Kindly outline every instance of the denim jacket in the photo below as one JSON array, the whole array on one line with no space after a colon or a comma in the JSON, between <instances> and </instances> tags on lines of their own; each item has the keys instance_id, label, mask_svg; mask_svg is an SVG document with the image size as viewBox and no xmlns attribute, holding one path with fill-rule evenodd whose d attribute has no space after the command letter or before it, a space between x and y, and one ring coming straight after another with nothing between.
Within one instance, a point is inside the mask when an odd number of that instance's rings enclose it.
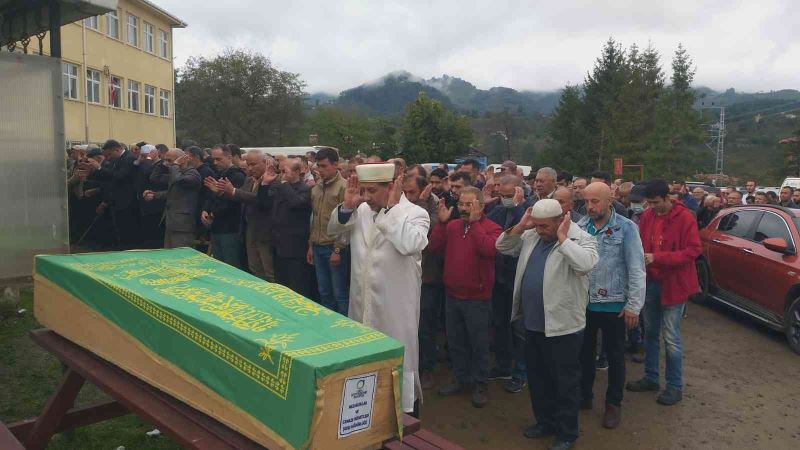
<instances>
[{"instance_id":1,"label":"denim jacket","mask_svg":"<svg viewBox=\"0 0 800 450\"><path fill-rule=\"evenodd\" d=\"M626 302L625 309L638 314L644 305L646 276L643 249L637 225L632 221L617 213L612 209L611 214L606 224L596 236L599 259L597 264L589 274L589 303ZM586 231L591 220L590 216L585 216L578 223L579 227Z\"/></svg>"}]
</instances>

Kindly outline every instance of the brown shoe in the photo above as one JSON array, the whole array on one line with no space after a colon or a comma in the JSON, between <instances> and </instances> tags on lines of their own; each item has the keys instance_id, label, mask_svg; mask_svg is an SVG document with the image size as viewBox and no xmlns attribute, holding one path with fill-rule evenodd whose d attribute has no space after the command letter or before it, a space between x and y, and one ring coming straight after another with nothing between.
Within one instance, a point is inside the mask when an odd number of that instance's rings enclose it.
<instances>
[{"instance_id":1,"label":"brown shoe","mask_svg":"<svg viewBox=\"0 0 800 450\"><path fill-rule=\"evenodd\" d=\"M428 390L434 388L434 380L432 372L428 370L422 370L420 377L421 385L424 390Z\"/></svg>"},{"instance_id":2,"label":"brown shoe","mask_svg":"<svg viewBox=\"0 0 800 450\"><path fill-rule=\"evenodd\" d=\"M616 428L619 424L621 419L621 408L622 407L610 404L606 404L606 407L602 426L608 429L612 429Z\"/></svg>"}]
</instances>

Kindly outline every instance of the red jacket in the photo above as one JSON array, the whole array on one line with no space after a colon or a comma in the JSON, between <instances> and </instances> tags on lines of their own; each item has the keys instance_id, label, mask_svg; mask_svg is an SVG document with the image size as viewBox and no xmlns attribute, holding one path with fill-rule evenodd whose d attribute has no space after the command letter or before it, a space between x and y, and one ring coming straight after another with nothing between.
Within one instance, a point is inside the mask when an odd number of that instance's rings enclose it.
<instances>
[{"instance_id":1,"label":"red jacket","mask_svg":"<svg viewBox=\"0 0 800 450\"><path fill-rule=\"evenodd\" d=\"M464 229L465 220L459 219L450 220L446 224L438 223L434 226L429 242L428 250L444 254L444 270L443 279L447 295L455 299L472 300L490 300L492 296L492 289L495 278L495 256L496 252L495 243L502 232L501 228L484 215L481 219L471 224L465 236Z\"/></svg>"},{"instance_id":2,"label":"red jacket","mask_svg":"<svg viewBox=\"0 0 800 450\"><path fill-rule=\"evenodd\" d=\"M655 231L656 214L652 209L648 209L642 214L639 225L644 252L653 254L654 260L647 268L647 279L661 282L661 304L665 306L678 305L686 302L689 296L700 291L695 265L695 261L702 251L696 221L692 213L681 203L676 202L668 214L664 217L664 221L661 242L657 242L653 235Z\"/></svg>"}]
</instances>

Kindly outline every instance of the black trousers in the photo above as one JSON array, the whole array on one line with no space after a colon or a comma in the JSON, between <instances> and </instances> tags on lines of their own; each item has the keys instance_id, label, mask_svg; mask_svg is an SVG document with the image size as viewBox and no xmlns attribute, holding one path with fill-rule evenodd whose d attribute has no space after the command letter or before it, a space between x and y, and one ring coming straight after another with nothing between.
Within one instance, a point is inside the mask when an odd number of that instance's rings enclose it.
<instances>
[{"instance_id":1,"label":"black trousers","mask_svg":"<svg viewBox=\"0 0 800 450\"><path fill-rule=\"evenodd\" d=\"M156 249L164 247L164 241L165 227L163 222L162 224L162 216L161 212L156 214L148 214L140 216L140 226L141 248Z\"/></svg>"},{"instance_id":2,"label":"black trousers","mask_svg":"<svg viewBox=\"0 0 800 450\"><path fill-rule=\"evenodd\" d=\"M141 242L139 234L139 214L137 209L122 209L120 210L112 210L112 218L117 241L117 248L120 250L126 250L138 248Z\"/></svg>"},{"instance_id":3,"label":"black trousers","mask_svg":"<svg viewBox=\"0 0 800 450\"><path fill-rule=\"evenodd\" d=\"M528 376L529 389L534 415L538 424L555 431L558 441L575 441L579 435L578 418L580 402L580 369L579 356L583 339L583 331L561 336L546 337L544 333L526 330L525 352Z\"/></svg>"},{"instance_id":4,"label":"black trousers","mask_svg":"<svg viewBox=\"0 0 800 450\"><path fill-rule=\"evenodd\" d=\"M441 313L442 299L444 296L444 286L440 283L423 283L421 286L421 300L420 315L418 333L419 355L419 370L432 370L435 368L437 356L437 334Z\"/></svg>"},{"instance_id":5,"label":"black trousers","mask_svg":"<svg viewBox=\"0 0 800 450\"><path fill-rule=\"evenodd\" d=\"M602 345L608 360L608 384L604 403L620 406L623 398L623 392L625 381L625 362L624 358L626 331L624 320L618 313L587 311L587 317L580 360L582 373L581 378L581 391L583 399L593 399L593 387L596 371L595 361L597 345L597 331L602 329Z\"/></svg>"},{"instance_id":6,"label":"black trousers","mask_svg":"<svg viewBox=\"0 0 800 450\"><path fill-rule=\"evenodd\" d=\"M493 287L492 300L492 320L495 332L494 336L495 340L495 363L497 370L506 373L510 373L513 365L514 353L512 326L510 321L513 298L513 288L496 282Z\"/></svg>"},{"instance_id":7,"label":"black trousers","mask_svg":"<svg viewBox=\"0 0 800 450\"><path fill-rule=\"evenodd\" d=\"M491 309L490 300L467 300L455 299L447 296L446 303L446 331L449 348L449 353L455 378L462 384L487 384L489 371L489 330Z\"/></svg>"},{"instance_id":8,"label":"black trousers","mask_svg":"<svg viewBox=\"0 0 800 450\"><path fill-rule=\"evenodd\" d=\"M274 258L276 282L285 286L291 289L297 293L313 300L313 293L310 287L315 280L312 273L312 266L308 265L306 258L293 258L281 257L276 254Z\"/></svg>"}]
</instances>

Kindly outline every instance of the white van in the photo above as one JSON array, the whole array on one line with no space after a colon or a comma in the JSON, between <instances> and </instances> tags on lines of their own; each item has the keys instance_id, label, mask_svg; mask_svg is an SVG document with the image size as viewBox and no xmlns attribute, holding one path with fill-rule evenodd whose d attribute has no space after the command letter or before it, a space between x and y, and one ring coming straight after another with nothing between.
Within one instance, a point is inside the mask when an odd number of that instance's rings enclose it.
<instances>
[{"instance_id":1,"label":"white van","mask_svg":"<svg viewBox=\"0 0 800 450\"><path fill-rule=\"evenodd\" d=\"M789 177L785 178L781 185L781 187L788 186L793 187L791 188L796 189L800 188L800 177Z\"/></svg>"},{"instance_id":2,"label":"white van","mask_svg":"<svg viewBox=\"0 0 800 450\"><path fill-rule=\"evenodd\" d=\"M240 149L244 152L242 153L252 150L257 150L274 157L281 155L288 157L305 156L310 151L316 151L324 146L299 146L297 147L244 147Z\"/></svg>"}]
</instances>

